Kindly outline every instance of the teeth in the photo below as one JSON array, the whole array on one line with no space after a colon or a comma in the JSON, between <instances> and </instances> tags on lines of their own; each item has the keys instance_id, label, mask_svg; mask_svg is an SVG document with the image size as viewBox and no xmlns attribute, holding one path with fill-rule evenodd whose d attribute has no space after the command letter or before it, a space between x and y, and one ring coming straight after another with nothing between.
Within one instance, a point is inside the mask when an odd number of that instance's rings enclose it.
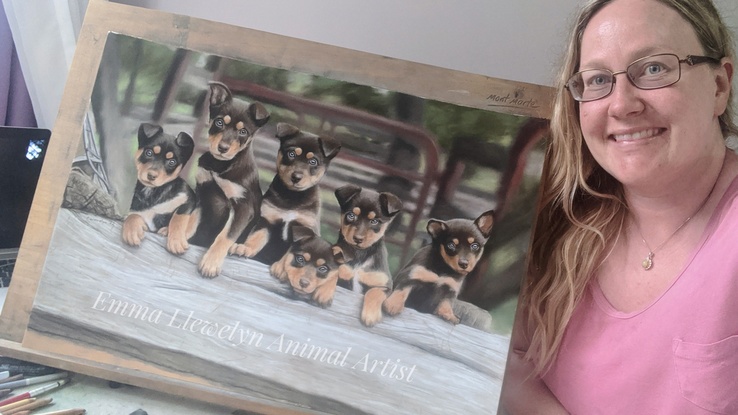
<instances>
[{"instance_id":1,"label":"teeth","mask_svg":"<svg viewBox=\"0 0 738 415\"><path fill-rule=\"evenodd\" d=\"M616 141L633 141L646 138L652 137L658 133L658 129L650 129L630 134L619 134L613 136Z\"/></svg>"}]
</instances>

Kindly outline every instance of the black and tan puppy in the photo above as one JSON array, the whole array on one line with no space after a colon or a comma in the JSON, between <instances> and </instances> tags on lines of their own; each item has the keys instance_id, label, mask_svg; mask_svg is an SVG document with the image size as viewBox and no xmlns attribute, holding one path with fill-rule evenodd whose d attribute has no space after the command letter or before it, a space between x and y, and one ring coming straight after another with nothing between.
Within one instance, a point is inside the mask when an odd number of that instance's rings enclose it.
<instances>
[{"instance_id":1,"label":"black and tan puppy","mask_svg":"<svg viewBox=\"0 0 738 415\"><path fill-rule=\"evenodd\" d=\"M406 306L424 313L432 313L451 323L458 324L460 320L453 312L452 301L457 298L465 277L474 269L483 251L484 246L490 236L494 221L494 212L490 210L480 215L476 220L460 219L453 219L446 221L431 219L427 225L427 230L432 239L432 243L421 248L405 266L399 271L394 279L394 292L384 301L383 309L390 315L398 315Z\"/></svg>"},{"instance_id":2,"label":"black and tan puppy","mask_svg":"<svg viewBox=\"0 0 738 415\"><path fill-rule=\"evenodd\" d=\"M137 173L137 181L129 212L122 226L122 237L125 243L132 246L140 246L146 231L167 233L167 249L174 254L182 254L188 247L187 239L192 233L188 226L190 216L196 207L195 193L179 175L183 167L193 154L194 141L188 133L180 132L176 137L165 133L160 125L141 123L138 132L138 148L135 158Z\"/></svg>"},{"instance_id":3,"label":"black and tan puppy","mask_svg":"<svg viewBox=\"0 0 738 415\"><path fill-rule=\"evenodd\" d=\"M276 136L280 141L280 147L277 154L277 173L263 198L260 210L261 216L243 243L235 245L231 250L232 254L246 256L267 264L272 264L283 256L290 245L289 231L291 226L299 225L311 228L316 235L320 235L319 227L321 204L318 184L323 177L331 161L338 153L341 147L339 140L326 136L320 136L302 131L289 123L278 123Z\"/></svg>"},{"instance_id":4,"label":"black and tan puppy","mask_svg":"<svg viewBox=\"0 0 738 415\"><path fill-rule=\"evenodd\" d=\"M199 157L196 192L200 203L198 228L190 242L208 248L199 265L199 271L205 277L213 278L219 274L223 261L231 247L243 233L249 229L260 215L261 193L252 145L256 131L268 121L270 114L262 104L257 102L249 103L233 97L230 90L223 83L213 82L210 86L210 125L208 133L209 151Z\"/></svg>"},{"instance_id":5,"label":"black and tan puppy","mask_svg":"<svg viewBox=\"0 0 738 415\"><path fill-rule=\"evenodd\" d=\"M325 308L331 305L333 300L338 278L339 266L345 262L342 250L326 241L315 234L312 229L302 226L294 225L291 234L291 245L283 257L270 266L271 275L283 282L289 282L293 293L298 297L313 302L319 306Z\"/></svg>"},{"instance_id":6,"label":"black and tan puppy","mask_svg":"<svg viewBox=\"0 0 738 415\"><path fill-rule=\"evenodd\" d=\"M361 318L362 324L372 327L382 320L382 304L392 288L392 280L389 268L386 248L384 242L384 234L392 221L402 209L402 201L392 193L384 192L380 193L352 185L346 185L334 191L343 215L342 216L337 245L349 260L340 268L338 285L364 294Z\"/></svg>"}]
</instances>

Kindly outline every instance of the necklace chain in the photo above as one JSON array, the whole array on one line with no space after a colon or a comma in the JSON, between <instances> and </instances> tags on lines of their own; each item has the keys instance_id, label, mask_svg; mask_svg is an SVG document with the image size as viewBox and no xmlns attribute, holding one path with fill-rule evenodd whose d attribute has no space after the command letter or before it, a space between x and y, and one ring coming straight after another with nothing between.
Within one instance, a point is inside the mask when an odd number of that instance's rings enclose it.
<instances>
[{"instance_id":1,"label":"necklace chain","mask_svg":"<svg viewBox=\"0 0 738 415\"><path fill-rule=\"evenodd\" d=\"M639 224L635 221L636 228L638 231L644 244L649 251L646 257L641 264L644 270L648 271L652 268L654 264L653 260L655 253L669 242L690 220L700 212L710 198L716 186L718 179L716 179L710 191L697 210L683 221L670 236L654 249L651 249L644 237L640 228Z\"/></svg>"}]
</instances>

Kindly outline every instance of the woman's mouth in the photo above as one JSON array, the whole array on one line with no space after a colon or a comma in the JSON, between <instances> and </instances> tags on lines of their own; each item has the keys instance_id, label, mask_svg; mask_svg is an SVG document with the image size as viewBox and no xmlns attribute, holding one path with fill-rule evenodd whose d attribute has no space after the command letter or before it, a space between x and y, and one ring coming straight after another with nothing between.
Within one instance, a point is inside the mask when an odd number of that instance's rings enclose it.
<instances>
[{"instance_id":1,"label":"woman's mouth","mask_svg":"<svg viewBox=\"0 0 738 415\"><path fill-rule=\"evenodd\" d=\"M624 142L641 140L651 138L660 134L664 131L664 129L656 128L652 128L650 129L644 130L632 133L622 134L614 134L609 137L614 140L618 142Z\"/></svg>"}]
</instances>

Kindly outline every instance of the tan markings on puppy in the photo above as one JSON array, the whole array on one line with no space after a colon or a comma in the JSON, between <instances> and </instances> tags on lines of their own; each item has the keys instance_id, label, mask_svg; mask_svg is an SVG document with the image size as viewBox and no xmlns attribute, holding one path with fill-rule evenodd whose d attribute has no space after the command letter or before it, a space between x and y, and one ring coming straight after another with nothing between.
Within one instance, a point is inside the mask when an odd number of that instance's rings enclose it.
<instances>
[{"instance_id":1,"label":"tan markings on puppy","mask_svg":"<svg viewBox=\"0 0 738 415\"><path fill-rule=\"evenodd\" d=\"M317 266L321 266L325 264L326 263L325 259L321 258L320 258L315 261L315 262Z\"/></svg>"},{"instance_id":2,"label":"tan markings on puppy","mask_svg":"<svg viewBox=\"0 0 738 415\"><path fill-rule=\"evenodd\" d=\"M288 252L279 260L270 266L270 274L274 277L283 282L287 280L287 275L285 267L285 264L289 264L293 261L294 257L291 253Z\"/></svg>"},{"instance_id":3,"label":"tan markings on puppy","mask_svg":"<svg viewBox=\"0 0 738 415\"><path fill-rule=\"evenodd\" d=\"M445 249L441 249L441 255L443 259L446 263L450 267L455 271L464 275L468 274L472 269L474 267L468 266L466 270L461 268L458 263L458 258L450 256L446 253Z\"/></svg>"},{"instance_id":4,"label":"tan markings on puppy","mask_svg":"<svg viewBox=\"0 0 738 415\"><path fill-rule=\"evenodd\" d=\"M385 288L371 288L365 293L361 316L362 323L368 327L373 327L382 320L382 305L387 297Z\"/></svg>"},{"instance_id":5,"label":"tan markings on puppy","mask_svg":"<svg viewBox=\"0 0 738 415\"><path fill-rule=\"evenodd\" d=\"M123 223L122 236L125 243L132 246L139 246L145 236L145 232L149 229L145 221L140 215L134 213L128 215Z\"/></svg>"},{"instance_id":6,"label":"tan markings on puppy","mask_svg":"<svg viewBox=\"0 0 738 415\"><path fill-rule=\"evenodd\" d=\"M315 154L313 152L309 152L306 154L306 158L309 159L311 159L315 157Z\"/></svg>"},{"instance_id":7,"label":"tan markings on puppy","mask_svg":"<svg viewBox=\"0 0 738 415\"><path fill-rule=\"evenodd\" d=\"M361 213L361 209L358 207L354 207L352 211L356 216L359 216Z\"/></svg>"},{"instance_id":8,"label":"tan markings on puppy","mask_svg":"<svg viewBox=\"0 0 738 415\"><path fill-rule=\"evenodd\" d=\"M474 243L475 239L473 237L469 237L467 241L470 245Z\"/></svg>"},{"instance_id":9,"label":"tan markings on puppy","mask_svg":"<svg viewBox=\"0 0 738 415\"><path fill-rule=\"evenodd\" d=\"M331 305L334 297L337 285L337 278L338 280L337 272L331 272L328 277L323 280L318 286L313 293L312 299L317 303L320 307L325 308Z\"/></svg>"},{"instance_id":10,"label":"tan markings on puppy","mask_svg":"<svg viewBox=\"0 0 738 415\"><path fill-rule=\"evenodd\" d=\"M213 178L218 185L221 189L227 198L232 199L239 199L244 198L248 191L242 186L238 184L226 179L222 179L219 175L213 174Z\"/></svg>"},{"instance_id":11,"label":"tan markings on puppy","mask_svg":"<svg viewBox=\"0 0 738 415\"><path fill-rule=\"evenodd\" d=\"M200 214L201 212L199 208L197 208L188 216L190 216L188 221L186 233L187 239L191 238L195 233L200 222Z\"/></svg>"},{"instance_id":12,"label":"tan markings on puppy","mask_svg":"<svg viewBox=\"0 0 738 415\"><path fill-rule=\"evenodd\" d=\"M311 260L311 254L306 252L302 254L302 255L307 263L308 262Z\"/></svg>"},{"instance_id":13,"label":"tan markings on puppy","mask_svg":"<svg viewBox=\"0 0 738 415\"><path fill-rule=\"evenodd\" d=\"M181 255L189 248L187 232L191 214L180 214L174 213L169 223L167 242L167 251L176 255Z\"/></svg>"},{"instance_id":14,"label":"tan markings on puppy","mask_svg":"<svg viewBox=\"0 0 738 415\"><path fill-rule=\"evenodd\" d=\"M354 269L350 266L345 264L341 264L338 269L338 275L340 279L345 280L351 280L354 276Z\"/></svg>"},{"instance_id":15,"label":"tan markings on puppy","mask_svg":"<svg viewBox=\"0 0 738 415\"><path fill-rule=\"evenodd\" d=\"M285 211L277 207L272 203L266 200L262 204L260 213L262 217L266 219L268 223L273 224L281 220L282 220Z\"/></svg>"},{"instance_id":16,"label":"tan markings on puppy","mask_svg":"<svg viewBox=\"0 0 738 415\"><path fill-rule=\"evenodd\" d=\"M411 270L409 274L409 279L414 280L430 283L434 283L438 281L439 277L436 273L431 271L424 267L419 265L415 265Z\"/></svg>"},{"instance_id":17,"label":"tan markings on puppy","mask_svg":"<svg viewBox=\"0 0 738 415\"><path fill-rule=\"evenodd\" d=\"M299 147L294 149L295 154L299 156L300 155L304 152L303 151L301 147L300 149Z\"/></svg>"},{"instance_id":18,"label":"tan markings on puppy","mask_svg":"<svg viewBox=\"0 0 738 415\"><path fill-rule=\"evenodd\" d=\"M366 271L360 270L356 272L361 283L370 287L388 287L390 279L389 275L383 272L379 271Z\"/></svg>"},{"instance_id":19,"label":"tan markings on puppy","mask_svg":"<svg viewBox=\"0 0 738 415\"><path fill-rule=\"evenodd\" d=\"M439 304L434 313L445 320L454 324L458 324L460 321L458 317L453 313L453 311L450 300L444 298Z\"/></svg>"},{"instance_id":20,"label":"tan markings on puppy","mask_svg":"<svg viewBox=\"0 0 738 415\"><path fill-rule=\"evenodd\" d=\"M196 181L199 185L200 184L214 180L213 179L213 173L210 171L201 167L199 167L196 174Z\"/></svg>"},{"instance_id":21,"label":"tan markings on puppy","mask_svg":"<svg viewBox=\"0 0 738 415\"><path fill-rule=\"evenodd\" d=\"M451 241L456 245L459 245L460 242L459 239L455 238Z\"/></svg>"},{"instance_id":22,"label":"tan markings on puppy","mask_svg":"<svg viewBox=\"0 0 738 415\"><path fill-rule=\"evenodd\" d=\"M367 218L371 220L375 218L377 216L376 213L377 212L371 211L367 214Z\"/></svg>"},{"instance_id":23,"label":"tan markings on puppy","mask_svg":"<svg viewBox=\"0 0 738 415\"><path fill-rule=\"evenodd\" d=\"M439 277L436 283L437 286L448 286L454 293L459 293L462 285L462 280L458 280L450 277Z\"/></svg>"},{"instance_id":24,"label":"tan markings on puppy","mask_svg":"<svg viewBox=\"0 0 738 415\"><path fill-rule=\"evenodd\" d=\"M227 115L223 117L223 120L226 125L230 124L231 120L232 120L230 115Z\"/></svg>"},{"instance_id":25,"label":"tan markings on puppy","mask_svg":"<svg viewBox=\"0 0 738 415\"><path fill-rule=\"evenodd\" d=\"M371 230L368 230L365 235L365 239L360 246L364 248L371 246L380 240L384 235L389 225L389 222L384 222L380 227L379 231L375 232Z\"/></svg>"},{"instance_id":26,"label":"tan markings on puppy","mask_svg":"<svg viewBox=\"0 0 738 415\"><path fill-rule=\"evenodd\" d=\"M269 232L265 227L250 234L247 239L243 244L235 244L230 248L229 253L233 255L243 256L251 258L261 251L267 243L269 239Z\"/></svg>"},{"instance_id":27,"label":"tan markings on puppy","mask_svg":"<svg viewBox=\"0 0 738 415\"><path fill-rule=\"evenodd\" d=\"M236 129L240 130L241 129L245 128L245 124L241 121L239 121L236 125Z\"/></svg>"},{"instance_id":28,"label":"tan markings on puppy","mask_svg":"<svg viewBox=\"0 0 738 415\"><path fill-rule=\"evenodd\" d=\"M160 154L162 150L161 148L162 147L157 145L153 147L153 152L156 154Z\"/></svg>"},{"instance_id":29,"label":"tan markings on puppy","mask_svg":"<svg viewBox=\"0 0 738 415\"><path fill-rule=\"evenodd\" d=\"M170 151L171 152L168 152L165 156L166 159L170 159L174 158L174 153Z\"/></svg>"},{"instance_id":30,"label":"tan markings on puppy","mask_svg":"<svg viewBox=\"0 0 738 415\"><path fill-rule=\"evenodd\" d=\"M472 254L470 254L466 256L468 263L467 271L472 271L475 267L480 257L476 255Z\"/></svg>"},{"instance_id":31,"label":"tan markings on puppy","mask_svg":"<svg viewBox=\"0 0 738 415\"><path fill-rule=\"evenodd\" d=\"M208 278L215 278L220 272L223 261L234 242L227 237L229 231L233 221L233 211L230 211L228 219L225 225L212 244L208 249L199 264L199 270L202 276Z\"/></svg>"},{"instance_id":32,"label":"tan markings on puppy","mask_svg":"<svg viewBox=\"0 0 738 415\"><path fill-rule=\"evenodd\" d=\"M403 311L405 303L412 289L410 286L408 286L400 290L393 291L387 299L383 303L383 307L384 311L393 316L397 315Z\"/></svg>"}]
</instances>

